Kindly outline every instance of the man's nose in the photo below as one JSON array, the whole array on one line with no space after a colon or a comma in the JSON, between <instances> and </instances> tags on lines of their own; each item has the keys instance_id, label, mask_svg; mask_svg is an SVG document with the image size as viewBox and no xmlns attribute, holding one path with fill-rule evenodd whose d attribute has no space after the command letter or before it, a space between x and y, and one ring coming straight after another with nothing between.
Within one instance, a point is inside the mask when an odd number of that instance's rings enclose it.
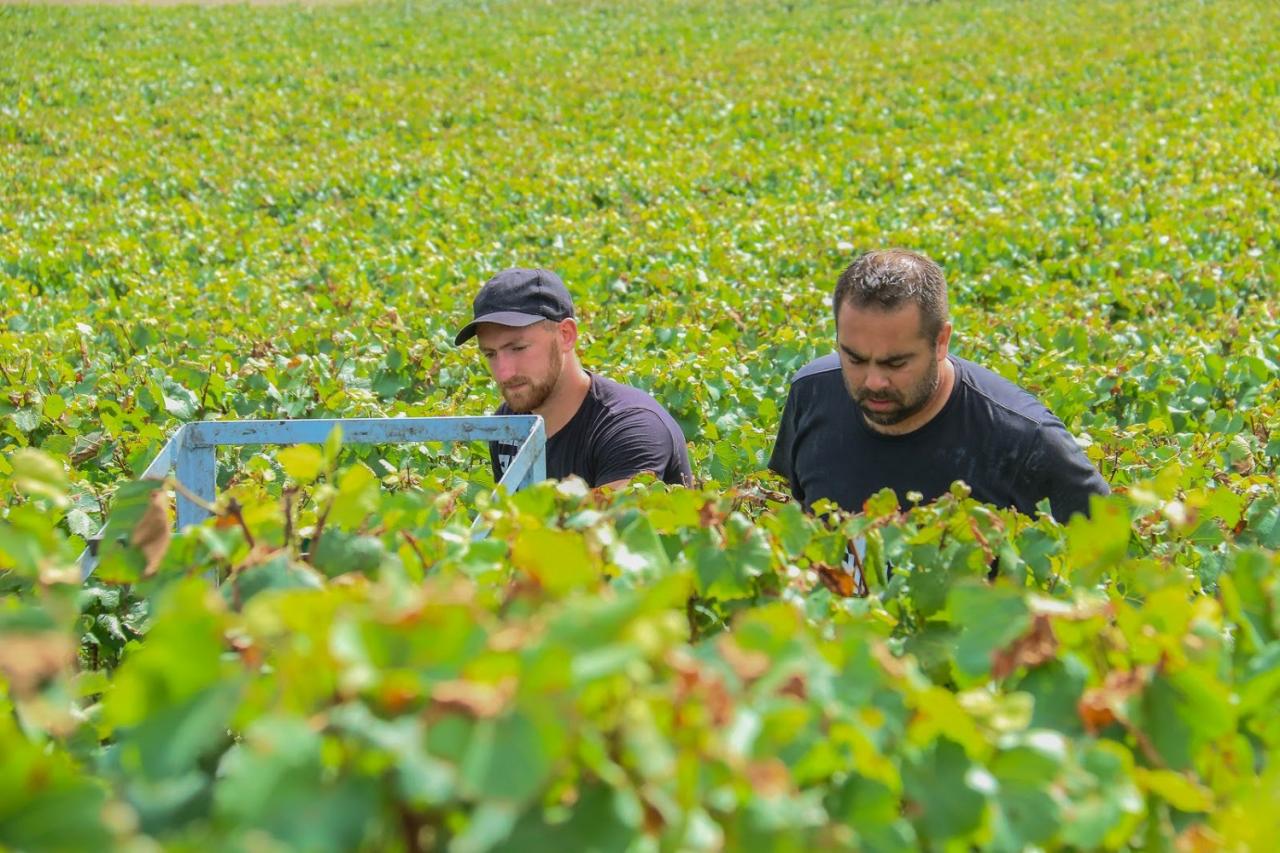
<instances>
[{"instance_id":1,"label":"man's nose","mask_svg":"<svg viewBox=\"0 0 1280 853\"><path fill-rule=\"evenodd\" d=\"M867 389L873 392L877 392L887 390L892 386L886 373L874 368L868 370L866 378L866 385Z\"/></svg>"},{"instance_id":2,"label":"man's nose","mask_svg":"<svg viewBox=\"0 0 1280 853\"><path fill-rule=\"evenodd\" d=\"M493 358L490 363L491 370L494 378L499 384L504 384L516 374L515 361L508 354L498 353Z\"/></svg>"}]
</instances>

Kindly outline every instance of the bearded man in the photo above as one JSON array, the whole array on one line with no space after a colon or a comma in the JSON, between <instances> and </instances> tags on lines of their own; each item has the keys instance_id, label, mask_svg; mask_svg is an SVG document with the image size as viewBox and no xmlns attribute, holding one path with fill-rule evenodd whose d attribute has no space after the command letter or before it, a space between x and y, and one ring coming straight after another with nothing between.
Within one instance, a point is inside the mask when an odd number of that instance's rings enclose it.
<instances>
[{"instance_id":1,"label":"bearded man","mask_svg":"<svg viewBox=\"0 0 1280 853\"><path fill-rule=\"evenodd\" d=\"M1047 498L1054 518L1064 522L1074 513L1088 513L1090 494L1108 495L1108 486L1059 419L1026 391L979 365L949 354L951 336L945 279L939 266L924 255L904 250L882 250L861 255L840 276L832 298L838 352L813 361L793 376L769 467L788 479L793 495L808 509L822 497L849 511L860 511L868 498L887 486L901 499L914 490L929 502L946 493L957 479L966 483L978 500L1034 516L1037 504Z\"/></svg>"},{"instance_id":2,"label":"bearded man","mask_svg":"<svg viewBox=\"0 0 1280 853\"><path fill-rule=\"evenodd\" d=\"M502 271L486 282L473 302L473 318L454 338L459 346L474 336L504 399L496 414L535 414L543 417L547 437L546 460L548 477L560 479L576 474L593 487L620 487L640 473L651 472L666 483L690 485L692 480L685 439L673 417L647 393L583 369L576 353L578 330L572 300L562 280L549 270L515 268ZM490 452L495 479L500 478L519 448L514 445L491 441Z\"/></svg>"}]
</instances>

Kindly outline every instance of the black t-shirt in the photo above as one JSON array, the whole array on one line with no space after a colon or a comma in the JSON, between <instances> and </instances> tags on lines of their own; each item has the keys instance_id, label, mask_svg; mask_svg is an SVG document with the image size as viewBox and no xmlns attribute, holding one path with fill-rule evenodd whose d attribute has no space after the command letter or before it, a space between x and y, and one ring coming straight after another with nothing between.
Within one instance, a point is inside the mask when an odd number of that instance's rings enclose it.
<instances>
[{"instance_id":1,"label":"black t-shirt","mask_svg":"<svg viewBox=\"0 0 1280 853\"><path fill-rule=\"evenodd\" d=\"M1035 515L1036 503L1048 497L1054 517L1063 522L1076 512L1087 512L1090 494L1108 494L1110 489L1058 418L1028 393L989 370L952 355L956 383L942 410L922 427L903 435L884 435L870 428L843 383L838 356L834 354L813 361L794 375L769 467L789 479L793 495L808 509L818 500L826 497L847 511L860 511L868 498L887 485L903 500L908 491L920 492L928 502L946 493L955 480L964 480L977 500Z\"/></svg>"},{"instance_id":2,"label":"black t-shirt","mask_svg":"<svg viewBox=\"0 0 1280 853\"><path fill-rule=\"evenodd\" d=\"M668 412L645 392L591 373L590 388L580 408L565 426L548 439L546 452L547 475L558 480L576 474L593 487L632 477L643 472L652 472L669 484L691 485L692 479L685 439L680 428ZM495 479L499 479L519 448L514 443L490 442L490 453ZM505 402L498 409L498 414L511 414Z\"/></svg>"}]
</instances>

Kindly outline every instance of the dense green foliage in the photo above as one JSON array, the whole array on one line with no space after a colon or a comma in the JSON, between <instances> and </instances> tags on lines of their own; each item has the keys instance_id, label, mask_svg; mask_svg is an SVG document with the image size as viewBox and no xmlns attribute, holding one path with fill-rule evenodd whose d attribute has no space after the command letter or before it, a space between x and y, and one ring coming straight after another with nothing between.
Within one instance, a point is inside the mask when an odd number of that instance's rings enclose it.
<instances>
[{"instance_id":1,"label":"dense green foliage","mask_svg":"<svg viewBox=\"0 0 1280 853\"><path fill-rule=\"evenodd\" d=\"M0 844L0 848L87 849L155 841L172 848L696 849L1258 847L1280 835L1280 508L1276 467L1280 452L1280 97L1280 8L1273 2L666 3L510 1L318 8L0 8ZM927 251L948 270L959 351L1033 389L1077 435L1118 494L1066 527L972 504L962 488L931 507L881 495L860 515L806 518L763 470L791 371L831 347L827 293L855 251L894 243ZM259 449L220 456L221 512L207 525L164 536L165 485L133 481L177 421L218 418L479 414L497 402L474 351L449 344L480 281L508 264L554 267L579 299L586 365L653 391L682 421L700 485L689 491L642 483L609 500L568 483L495 498L479 448ZM860 598L834 566L851 536L866 536L871 594ZM98 577L82 587L74 559L112 510ZM473 542L467 524L479 510L493 532Z\"/></svg>"}]
</instances>

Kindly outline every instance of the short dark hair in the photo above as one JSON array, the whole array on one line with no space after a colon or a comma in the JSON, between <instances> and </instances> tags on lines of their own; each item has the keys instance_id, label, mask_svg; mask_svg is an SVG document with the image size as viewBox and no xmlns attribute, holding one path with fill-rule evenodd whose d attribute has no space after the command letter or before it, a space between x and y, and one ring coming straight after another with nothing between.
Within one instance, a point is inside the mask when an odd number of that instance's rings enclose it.
<instances>
[{"instance_id":1,"label":"short dark hair","mask_svg":"<svg viewBox=\"0 0 1280 853\"><path fill-rule=\"evenodd\" d=\"M936 340L948 318L948 306L946 284L942 269L925 255L905 249L888 249L867 252L856 259L840 276L833 294L832 306L837 322L841 307L847 302L858 308L873 307L888 311L910 303L918 305L921 312L922 330L929 339Z\"/></svg>"}]
</instances>

